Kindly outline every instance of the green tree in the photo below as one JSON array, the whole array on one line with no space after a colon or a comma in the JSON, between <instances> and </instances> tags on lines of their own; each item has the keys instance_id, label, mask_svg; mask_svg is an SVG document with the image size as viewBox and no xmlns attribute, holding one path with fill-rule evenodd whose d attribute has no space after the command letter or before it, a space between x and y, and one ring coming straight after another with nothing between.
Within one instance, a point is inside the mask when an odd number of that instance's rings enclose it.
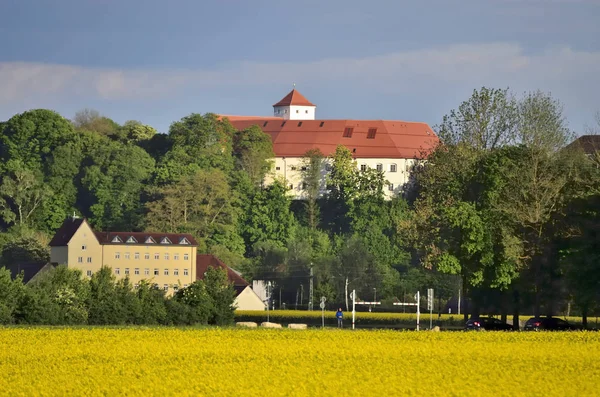
<instances>
[{"instance_id":1,"label":"green tree","mask_svg":"<svg viewBox=\"0 0 600 397\"><path fill-rule=\"evenodd\" d=\"M118 325L125 324L127 320L127 313L122 304L117 292L115 276L112 274L112 270L108 267L102 267L100 270L93 274L90 280L90 293L88 301L89 324L106 325L114 324Z\"/></svg>"},{"instance_id":2,"label":"green tree","mask_svg":"<svg viewBox=\"0 0 600 397\"><path fill-rule=\"evenodd\" d=\"M35 212L41 208L42 204L52 193L48 187L43 181L41 175L35 175L32 171L25 169L17 169L4 177L0 186L0 213L5 223L9 225L13 224L21 226L31 225Z\"/></svg>"},{"instance_id":3,"label":"green tree","mask_svg":"<svg viewBox=\"0 0 600 397\"><path fill-rule=\"evenodd\" d=\"M13 281L11 278L11 273L7 268L0 267L0 324L12 324L15 320L15 313L19 306L19 304L24 288L22 281L22 276L17 276Z\"/></svg>"},{"instance_id":4,"label":"green tree","mask_svg":"<svg viewBox=\"0 0 600 397\"><path fill-rule=\"evenodd\" d=\"M250 180L254 186L259 186L263 181L266 174L272 166L271 158L275 158L271 137L262 131L258 126L254 125L242 131L235 131L233 134L233 155L235 158L235 168L244 172L249 176Z\"/></svg>"},{"instance_id":5,"label":"green tree","mask_svg":"<svg viewBox=\"0 0 600 397\"><path fill-rule=\"evenodd\" d=\"M323 178L324 167L325 161L325 157L319 149L312 149L307 151L302 160L302 179L305 187L303 191L308 224L311 229L316 229L320 222L319 207L318 201L325 188Z\"/></svg>"},{"instance_id":6,"label":"green tree","mask_svg":"<svg viewBox=\"0 0 600 397\"><path fill-rule=\"evenodd\" d=\"M229 325L233 324L235 307L234 302L236 295L233 285L229 282L226 270L209 267L204 276L203 281L208 295L212 301L211 308L211 314L209 320L209 324L222 325Z\"/></svg>"},{"instance_id":7,"label":"green tree","mask_svg":"<svg viewBox=\"0 0 600 397\"><path fill-rule=\"evenodd\" d=\"M351 152L345 146L339 145L331 159L331 171L326 180L328 193L327 193L325 206L328 220L328 229L337 234L342 233L347 233L350 229L350 221L346 215L352 210L352 201L357 195L359 176L355 161L353 160Z\"/></svg>"},{"instance_id":8,"label":"green tree","mask_svg":"<svg viewBox=\"0 0 600 397\"><path fill-rule=\"evenodd\" d=\"M111 137L117 136L121 127L111 119L101 115L98 111L86 108L76 113L73 120L73 126L80 131L87 131L96 133L102 136Z\"/></svg>"}]
</instances>

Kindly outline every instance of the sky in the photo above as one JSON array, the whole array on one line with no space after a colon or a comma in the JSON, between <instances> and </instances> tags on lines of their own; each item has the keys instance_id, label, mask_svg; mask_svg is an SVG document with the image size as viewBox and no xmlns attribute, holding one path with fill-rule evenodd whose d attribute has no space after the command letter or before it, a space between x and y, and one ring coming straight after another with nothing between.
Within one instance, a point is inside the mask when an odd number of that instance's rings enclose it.
<instances>
[{"instance_id":1,"label":"sky","mask_svg":"<svg viewBox=\"0 0 600 397\"><path fill-rule=\"evenodd\" d=\"M562 103L570 128L580 135L594 122L594 113L600 110L600 0L306 0L288 1L252 0L0 0L0 120L7 120L15 114L34 108L53 109L69 119L84 108L94 109L116 121L138 120L166 133L171 123L193 112L245 115L272 115L272 105L286 95L294 86L317 106L317 119L385 119L428 122L432 127L480 87L509 88L518 96L535 89L549 93Z\"/></svg>"}]
</instances>

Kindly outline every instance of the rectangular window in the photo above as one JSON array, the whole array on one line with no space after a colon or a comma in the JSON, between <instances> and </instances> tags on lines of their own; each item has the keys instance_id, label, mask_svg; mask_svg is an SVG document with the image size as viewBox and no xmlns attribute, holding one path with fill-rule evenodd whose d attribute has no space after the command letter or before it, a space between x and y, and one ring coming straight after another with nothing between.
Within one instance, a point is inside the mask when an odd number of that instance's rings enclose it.
<instances>
[{"instance_id":1,"label":"rectangular window","mask_svg":"<svg viewBox=\"0 0 600 397\"><path fill-rule=\"evenodd\" d=\"M164 255L164 259L167 260L169 260L169 253L165 253Z\"/></svg>"},{"instance_id":2,"label":"rectangular window","mask_svg":"<svg viewBox=\"0 0 600 397\"><path fill-rule=\"evenodd\" d=\"M367 139L375 139L376 134L377 130L376 128L371 128L369 129L368 130Z\"/></svg>"},{"instance_id":3,"label":"rectangular window","mask_svg":"<svg viewBox=\"0 0 600 397\"><path fill-rule=\"evenodd\" d=\"M134 255L134 259L137 260L141 259L140 258L140 253L137 253L137 251Z\"/></svg>"},{"instance_id":4,"label":"rectangular window","mask_svg":"<svg viewBox=\"0 0 600 397\"><path fill-rule=\"evenodd\" d=\"M139 268L135 268L134 273L135 275L139 275L140 274L140 270Z\"/></svg>"},{"instance_id":5,"label":"rectangular window","mask_svg":"<svg viewBox=\"0 0 600 397\"><path fill-rule=\"evenodd\" d=\"M155 253L154 258L155 260L159 260L160 256L158 253Z\"/></svg>"},{"instance_id":6,"label":"rectangular window","mask_svg":"<svg viewBox=\"0 0 600 397\"><path fill-rule=\"evenodd\" d=\"M166 291L168 291L168 284L164 284L163 289Z\"/></svg>"},{"instance_id":7,"label":"rectangular window","mask_svg":"<svg viewBox=\"0 0 600 397\"><path fill-rule=\"evenodd\" d=\"M168 269L164 269L164 275L167 276L169 275L169 270Z\"/></svg>"},{"instance_id":8,"label":"rectangular window","mask_svg":"<svg viewBox=\"0 0 600 397\"><path fill-rule=\"evenodd\" d=\"M87 270L87 276L90 277L92 276L92 271L91 270Z\"/></svg>"},{"instance_id":9,"label":"rectangular window","mask_svg":"<svg viewBox=\"0 0 600 397\"><path fill-rule=\"evenodd\" d=\"M174 254L174 260L179 260L179 254Z\"/></svg>"},{"instance_id":10,"label":"rectangular window","mask_svg":"<svg viewBox=\"0 0 600 397\"><path fill-rule=\"evenodd\" d=\"M117 252L115 254L115 259L120 259L120 254L121 253Z\"/></svg>"},{"instance_id":11,"label":"rectangular window","mask_svg":"<svg viewBox=\"0 0 600 397\"><path fill-rule=\"evenodd\" d=\"M278 171L282 168L278 166L277 166L276 169L276 171Z\"/></svg>"},{"instance_id":12,"label":"rectangular window","mask_svg":"<svg viewBox=\"0 0 600 397\"><path fill-rule=\"evenodd\" d=\"M127 261L128 260L130 259L130 254L131 253L127 252L124 257Z\"/></svg>"},{"instance_id":13,"label":"rectangular window","mask_svg":"<svg viewBox=\"0 0 600 397\"><path fill-rule=\"evenodd\" d=\"M159 275L159 269L155 268L154 271L154 275L157 276Z\"/></svg>"},{"instance_id":14,"label":"rectangular window","mask_svg":"<svg viewBox=\"0 0 600 397\"><path fill-rule=\"evenodd\" d=\"M129 275L130 274L129 269L130 268L125 268L125 275Z\"/></svg>"},{"instance_id":15,"label":"rectangular window","mask_svg":"<svg viewBox=\"0 0 600 397\"><path fill-rule=\"evenodd\" d=\"M291 166L291 170L294 171L296 170L296 167L295 166Z\"/></svg>"},{"instance_id":16,"label":"rectangular window","mask_svg":"<svg viewBox=\"0 0 600 397\"><path fill-rule=\"evenodd\" d=\"M364 172L365 171L367 170L367 165L365 164L361 164L360 166L360 170Z\"/></svg>"},{"instance_id":17,"label":"rectangular window","mask_svg":"<svg viewBox=\"0 0 600 397\"><path fill-rule=\"evenodd\" d=\"M83 257L78 257L78 263L83 263Z\"/></svg>"},{"instance_id":18,"label":"rectangular window","mask_svg":"<svg viewBox=\"0 0 600 397\"><path fill-rule=\"evenodd\" d=\"M92 257L87 257L87 263L92 263Z\"/></svg>"},{"instance_id":19,"label":"rectangular window","mask_svg":"<svg viewBox=\"0 0 600 397\"><path fill-rule=\"evenodd\" d=\"M184 276L188 276L188 269L184 269Z\"/></svg>"},{"instance_id":20,"label":"rectangular window","mask_svg":"<svg viewBox=\"0 0 600 397\"><path fill-rule=\"evenodd\" d=\"M144 256L147 261L148 259L149 261L150 257L149 253L145 253L145 256Z\"/></svg>"},{"instance_id":21,"label":"rectangular window","mask_svg":"<svg viewBox=\"0 0 600 397\"><path fill-rule=\"evenodd\" d=\"M119 268L115 268L115 274L119 275L120 273L120 269Z\"/></svg>"},{"instance_id":22,"label":"rectangular window","mask_svg":"<svg viewBox=\"0 0 600 397\"><path fill-rule=\"evenodd\" d=\"M308 169L308 167L306 166L302 166L301 169L301 171L307 171Z\"/></svg>"},{"instance_id":23,"label":"rectangular window","mask_svg":"<svg viewBox=\"0 0 600 397\"><path fill-rule=\"evenodd\" d=\"M82 245L82 250L86 250L87 248L87 246L86 245Z\"/></svg>"},{"instance_id":24,"label":"rectangular window","mask_svg":"<svg viewBox=\"0 0 600 397\"><path fill-rule=\"evenodd\" d=\"M345 138L351 138L353 133L353 128L349 127L346 127L344 131L343 136Z\"/></svg>"},{"instance_id":25,"label":"rectangular window","mask_svg":"<svg viewBox=\"0 0 600 397\"><path fill-rule=\"evenodd\" d=\"M177 276L179 275L179 270L178 269L174 269L174 275Z\"/></svg>"},{"instance_id":26,"label":"rectangular window","mask_svg":"<svg viewBox=\"0 0 600 397\"><path fill-rule=\"evenodd\" d=\"M145 268L144 270L144 274L147 275L149 275L150 274L149 269L150 268Z\"/></svg>"},{"instance_id":27,"label":"rectangular window","mask_svg":"<svg viewBox=\"0 0 600 397\"><path fill-rule=\"evenodd\" d=\"M173 289L175 292L178 291L178 285L173 285Z\"/></svg>"},{"instance_id":28,"label":"rectangular window","mask_svg":"<svg viewBox=\"0 0 600 397\"><path fill-rule=\"evenodd\" d=\"M391 191L395 190L394 189L394 185L393 184L389 184L388 186L388 190Z\"/></svg>"},{"instance_id":29,"label":"rectangular window","mask_svg":"<svg viewBox=\"0 0 600 397\"><path fill-rule=\"evenodd\" d=\"M184 259L185 261L189 260L189 254L185 253L187 254L184 254Z\"/></svg>"},{"instance_id":30,"label":"rectangular window","mask_svg":"<svg viewBox=\"0 0 600 397\"><path fill-rule=\"evenodd\" d=\"M390 172L397 172L397 165L395 164L390 164Z\"/></svg>"},{"instance_id":31,"label":"rectangular window","mask_svg":"<svg viewBox=\"0 0 600 397\"><path fill-rule=\"evenodd\" d=\"M383 166L382 164L378 164L376 165L376 169L378 172L382 172L383 170Z\"/></svg>"}]
</instances>

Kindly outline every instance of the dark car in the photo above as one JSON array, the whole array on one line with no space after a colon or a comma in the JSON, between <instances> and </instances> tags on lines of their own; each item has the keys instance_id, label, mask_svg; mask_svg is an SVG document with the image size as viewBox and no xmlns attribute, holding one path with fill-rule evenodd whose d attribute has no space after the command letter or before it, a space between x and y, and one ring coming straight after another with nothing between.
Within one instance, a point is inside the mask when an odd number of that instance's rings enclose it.
<instances>
[{"instance_id":1,"label":"dark car","mask_svg":"<svg viewBox=\"0 0 600 397\"><path fill-rule=\"evenodd\" d=\"M532 317L526 322L524 327L524 331L538 331L542 330L559 331L564 331L581 330L582 327L568 322L559 318L551 317Z\"/></svg>"},{"instance_id":2,"label":"dark car","mask_svg":"<svg viewBox=\"0 0 600 397\"><path fill-rule=\"evenodd\" d=\"M468 320L465 326L465 330L474 330L481 331L479 330L494 331L509 331L514 330L512 326L498 319L491 317L480 317L476 318L472 318Z\"/></svg>"}]
</instances>

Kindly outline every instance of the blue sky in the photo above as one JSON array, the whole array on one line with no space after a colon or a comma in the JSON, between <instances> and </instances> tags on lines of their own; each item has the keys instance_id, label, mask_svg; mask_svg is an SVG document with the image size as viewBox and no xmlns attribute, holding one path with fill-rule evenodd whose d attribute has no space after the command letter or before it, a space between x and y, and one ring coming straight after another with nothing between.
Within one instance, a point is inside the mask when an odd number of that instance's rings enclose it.
<instances>
[{"instance_id":1,"label":"blue sky","mask_svg":"<svg viewBox=\"0 0 600 397\"><path fill-rule=\"evenodd\" d=\"M135 118L166 133L170 123L192 112L253 115L272 115L272 106L296 84L299 91L317 105L317 118L396 119L427 122L433 126L479 86L510 88L517 93L538 89L549 92L563 103L570 127L580 134L593 120L600 106L600 0L444 0L396 1L332 0L276 1L116 0L0 0L0 121L31 108L50 108L69 118L82 108L92 108L120 123Z\"/></svg>"}]
</instances>

